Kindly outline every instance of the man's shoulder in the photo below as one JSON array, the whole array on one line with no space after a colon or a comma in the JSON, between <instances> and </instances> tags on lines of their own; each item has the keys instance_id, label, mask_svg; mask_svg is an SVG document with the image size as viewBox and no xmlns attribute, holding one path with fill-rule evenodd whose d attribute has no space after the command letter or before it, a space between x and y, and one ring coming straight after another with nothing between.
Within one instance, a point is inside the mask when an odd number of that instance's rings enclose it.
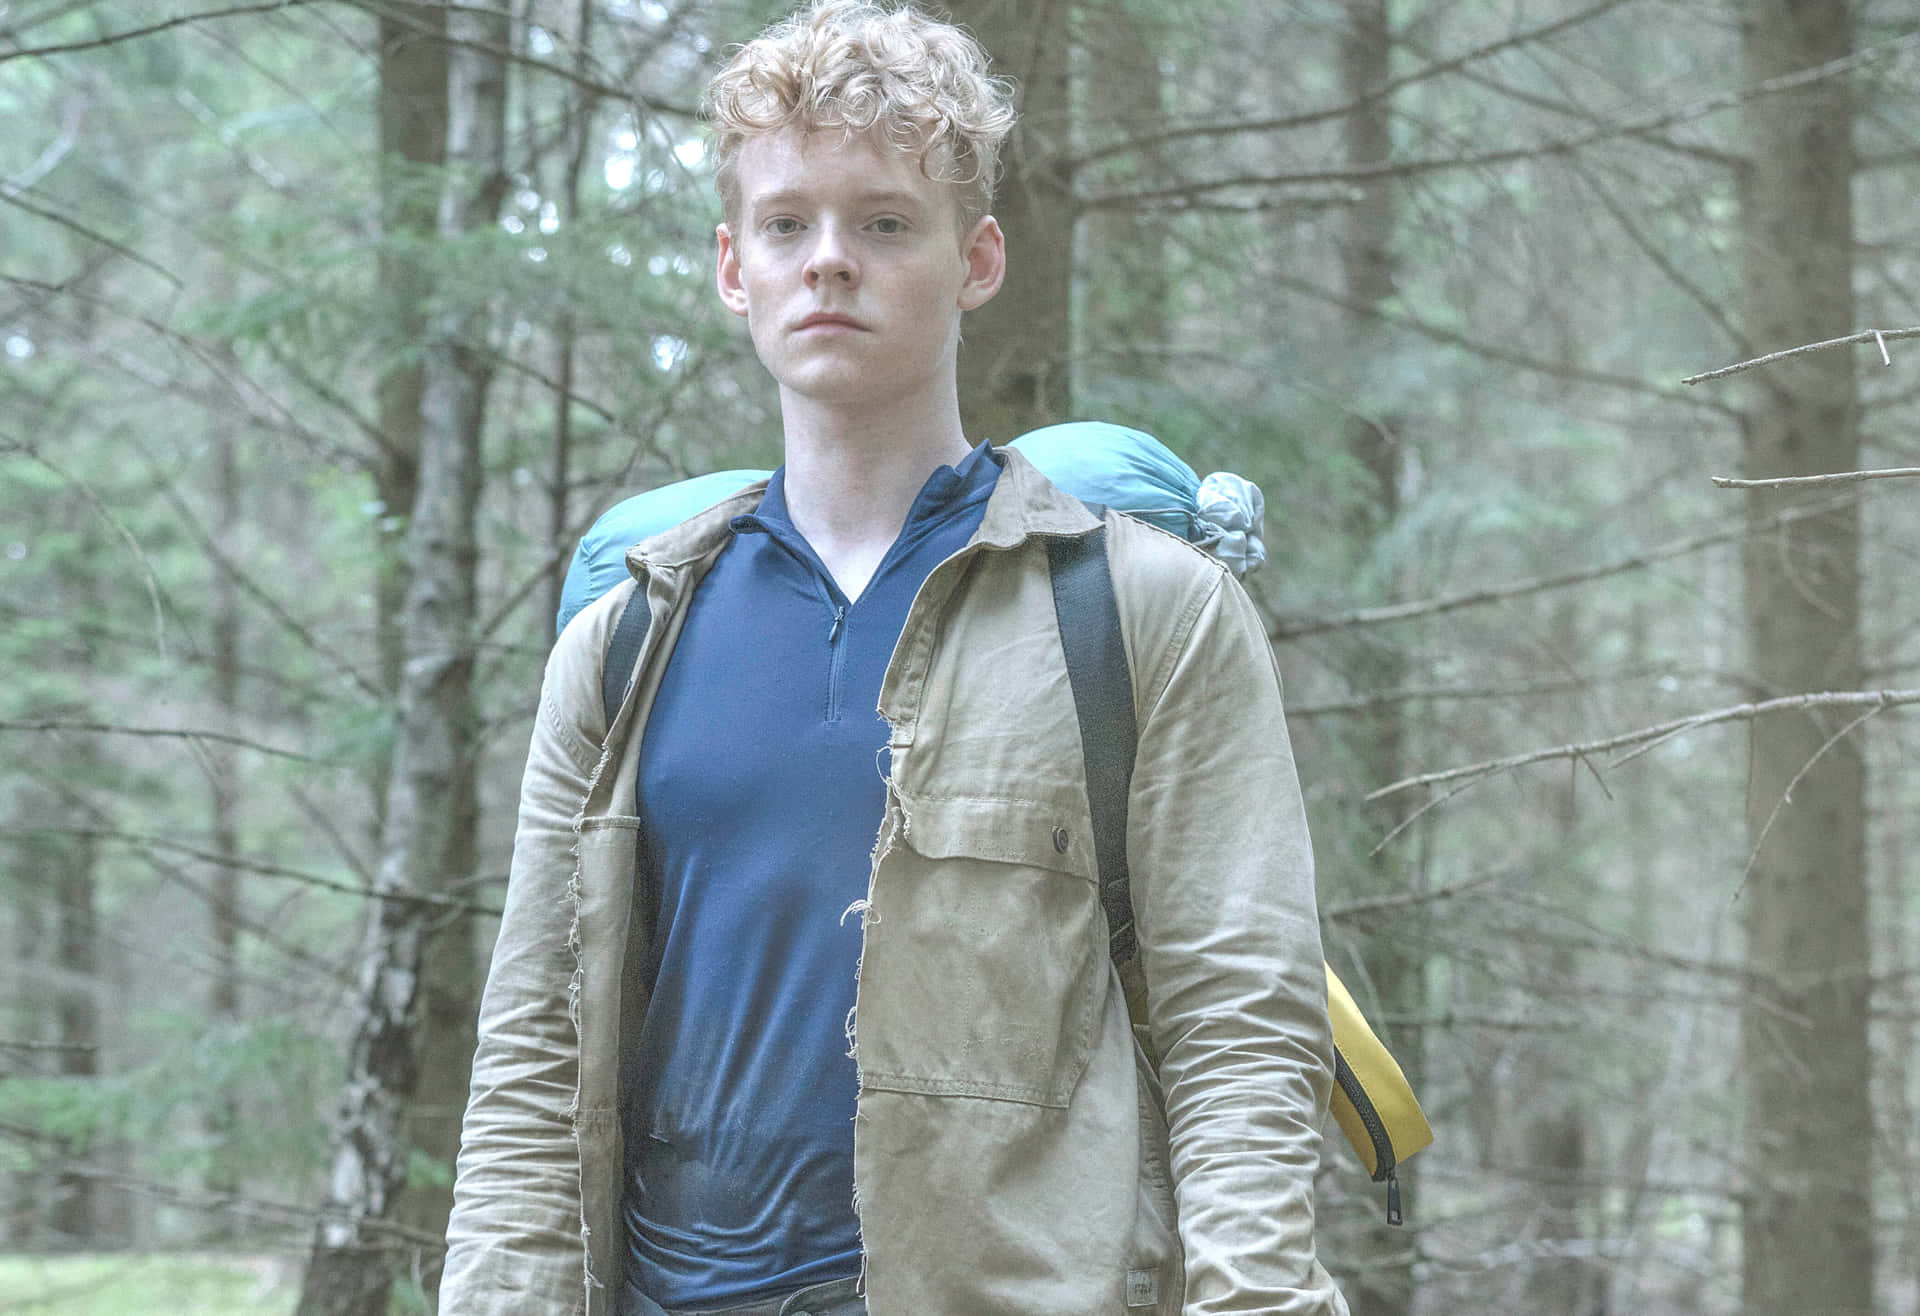
<instances>
[{"instance_id":1,"label":"man's shoulder","mask_svg":"<svg viewBox=\"0 0 1920 1316\"><path fill-rule=\"evenodd\" d=\"M1230 573L1224 565L1188 540L1126 513L1107 516L1108 558L1116 592L1125 601L1129 596L1146 605L1165 605L1174 599L1211 595Z\"/></svg>"}]
</instances>

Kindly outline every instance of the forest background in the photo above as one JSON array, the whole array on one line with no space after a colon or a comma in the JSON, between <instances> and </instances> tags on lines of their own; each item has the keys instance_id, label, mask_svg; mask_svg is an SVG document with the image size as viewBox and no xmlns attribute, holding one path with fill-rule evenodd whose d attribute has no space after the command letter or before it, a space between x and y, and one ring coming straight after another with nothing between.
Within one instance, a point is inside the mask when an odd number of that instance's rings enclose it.
<instances>
[{"instance_id":1,"label":"forest background","mask_svg":"<svg viewBox=\"0 0 1920 1316\"><path fill-rule=\"evenodd\" d=\"M1013 251L1006 292L970 320L962 366L969 433L1003 439L1064 418L1110 418L1157 433L1201 471L1236 469L1265 487L1270 564L1248 582L1271 626L1314 829L1327 953L1410 1070L1439 1138L1403 1175L1408 1224L1385 1228L1380 1194L1333 1135L1319 1181L1320 1248L1359 1312L1920 1312L1920 1079L1912 1064L1920 926L1909 881L1920 846L1920 620L1912 592L1919 531L1920 285L1920 18L1907 1L971 0L953 5L1019 85L1024 117L997 208ZM431 1310L476 1002L505 880L519 774L561 576L579 533L618 498L692 473L778 462L777 400L710 286L714 195L694 104L717 59L778 11L746 0L5 1L0 13L0 1209L0 1310L355 1313ZM1692 373L1850 334L1861 339L1689 385ZM1877 478L1717 487L1854 471Z\"/></svg>"}]
</instances>

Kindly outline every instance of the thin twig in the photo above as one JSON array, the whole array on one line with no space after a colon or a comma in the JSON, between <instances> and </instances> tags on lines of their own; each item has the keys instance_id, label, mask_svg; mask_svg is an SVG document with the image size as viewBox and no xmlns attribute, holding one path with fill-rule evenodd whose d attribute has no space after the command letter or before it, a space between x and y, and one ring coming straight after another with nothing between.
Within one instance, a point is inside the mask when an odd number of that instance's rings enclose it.
<instances>
[{"instance_id":1,"label":"thin twig","mask_svg":"<svg viewBox=\"0 0 1920 1316\"><path fill-rule=\"evenodd\" d=\"M56 732L71 731L140 737L171 738L225 743L271 755L307 763L321 763L314 756L221 732L188 728L151 728L69 720L13 721L0 719L0 731Z\"/></svg>"},{"instance_id":2,"label":"thin twig","mask_svg":"<svg viewBox=\"0 0 1920 1316\"><path fill-rule=\"evenodd\" d=\"M129 832L108 828L78 827L0 827L0 836L66 835L149 847L181 854L197 860L263 876L284 878L321 888L371 899L448 909L452 911L499 917L500 909L480 903L462 901L432 893L372 890L321 875L270 863L217 853L155 835Z\"/></svg>"},{"instance_id":3,"label":"thin twig","mask_svg":"<svg viewBox=\"0 0 1920 1316\"><path fill-rule=\"evenodd\" d=\"M1197 196L1222 189L1295 186L1303 184L1358 183L1513 163L1568 154L1601 142L1657 130L1733 108L1749 100L1785 93L1849 72L1920 44L1920 33L1911 33L1883 44L1812 67L1647 116L1601 124L1589 131L1535 144L1458 155L1383 161L1191 181L1139 190L1105 193L1080 198L1082 209L1122 208L1184 196Z\"/></svg>"},{"instance_id":4,"label":"thin twig","mask_svg":"<svg viewBox=\"0 0 1920 1316\"><path fill-rule=\"evenodd\" d=\"M1271 641L1289 640L1337 629L1388 623L1444 613L1461 608L1584 583L1745 537L1759 530L1836 510L1846 500L1830 500L1784 510L1763 522L1723 529L1657 546L1598 565L1569 572L1530 578L1457 594L1357 610L1332 616L1277 623L1268 633Z\"/></svg>"},{"instance_id":5,"label":"thin twig","mask_svg":"<svg viewBox=\"0 0 1920 1316\"><path fill-rule=\"evenodd\" d=\"M8 1039L0 1038L0 1050L23 1052L42 1052L85 1053L97 1051L100 1046L96 1043L77 1043Z\"/></svg>"},{"instance_id":6,"label":"thin twig","mask_svg":"<svg viewBox=\"0 0 1920 1316\"><path fill-rule=\"evenodd\" d=\"M1345 103L1274 118L1179 125L1160 132L1101 145L1066 163L1069 169L1076 169L1114 155L1130 153L1198 137L1235 135L1286 130L1344 118L1405 88L1457 70L1519 46L1544 39L1595 19L1630 0L1601 0L1587 8L1537 27L1515 32L1493 42L1430 63L1403 76L1386 81Z\"/></svg>"},{"instance_id":7,"label":"thin twig","mask_svg":"<svg viewBox=\"0 0 1920 1316\"><path fill-rule=\"evenodd\" d=\"M1840 346L1869 342L1879 342L1886 365L1891 363L1885 352L1884 341L1920 337L1920 326L1902 329L1882 330L1868 330L1842 337L1793 347L1717 369L1683 378L1681 383L1689 385L1716 379L1798 355Z\"/></svg>"},{"instance_id":8,"label":"thin twig","mask_svg":"<svg viewBox=\"0 0 1920 1316\"><path fill-rule=\"evenodd\" d=\"M236 15L260 13L289 8L313 0L268 0L268 3L256 3L185 14L145 26L107 34L87 40L0 51L0 64L22 58L67 54L100 48L194 23Z\"/></svg>"},{"instance_id":9,"label":"thin twig","mask_svg":"<svg viewBox=\"0 0 1920 1316\"><path fill-rule=\"evenodd\" d=\"M1683 731L1731 721L1743 721L1774 713L1825 707L1882 708L1920 704L1920 689L1808 693L1707 711L1598 740L1535 750L1450 769L1405 778L1370 792L1365 798L1371 802L1412 788L1481 777L1544 761L1598 755Z\"/></svg>"},{"instance_id":10,"label":"thin twig","mask_svg":"<svg viewBox=\"0 0 1920 1316\"><path fill-rule=\"evenodd\" d=\"M1380 898L1351 901L1325 908L1321 912L1329 919L1355 918L1376 913L1443 901L1458 896L1488 889L1497 885L1498 878L1483 878L1458 883L1429 890L1417 890Z\"/></svg>"},{"instance_id":11,"label":"thin twig","mask_svg":"<svg viewBox=\"0 0 1920 1316\"><path fill-rule=\"evenodd\" d=\"M1733 898L1738 900L1757 862L1765 841L1782 810L1791 802L1792 794L1804 778L1832 747L1858 727L1883 710L1886 705L1876 705L1867 709L1835 731L1801 766L1790 779L1771 809L1752 847Z\"/></svg>"},{"instance_id":12,"label":"thin twig","mask_svg":"<svg viewBox=\"0 0 1920 1316\"><path fill-rule=\"evenodd\" d=\"M1750 480L1720 476L1711 476L1712 483L1720 488L1739 489L1763 489L1825 487L1850 484L1879 479L1920 477L1920 467L1864 470L1814 475Z\"/></svg>"}]
</instances>

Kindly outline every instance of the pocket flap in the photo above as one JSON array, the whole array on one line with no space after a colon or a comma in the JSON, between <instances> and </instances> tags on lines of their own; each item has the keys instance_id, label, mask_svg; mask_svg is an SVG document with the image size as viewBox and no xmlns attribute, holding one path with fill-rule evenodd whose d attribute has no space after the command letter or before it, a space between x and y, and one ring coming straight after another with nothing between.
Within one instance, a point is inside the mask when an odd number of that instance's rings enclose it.
<instances>
[{"instance_id":1,"label":"pocket flap","mask_svg":"<svg viewBox=\"0 0 1920 1316\"><path fill-rule=\"evenodd\" d=\"M1031 799L975 796L911 796L899 795L905 818L904 838L910 849L927 858L969 857L1046 869L1095 881L1096 861L1090 824L1083 805L1075 810Z\"/></svg>"}]
</instances>

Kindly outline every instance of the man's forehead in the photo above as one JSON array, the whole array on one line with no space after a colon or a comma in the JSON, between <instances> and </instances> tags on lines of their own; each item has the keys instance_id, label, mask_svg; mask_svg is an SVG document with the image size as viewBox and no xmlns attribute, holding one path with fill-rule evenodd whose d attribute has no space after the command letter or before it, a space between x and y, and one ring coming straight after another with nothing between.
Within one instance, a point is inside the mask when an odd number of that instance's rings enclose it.
<instances>
[{"instance_id":1,"label":"man's forehead","mask_svg":"<svg viewBox=\"0 0 1920 1316\"><path fill-rule=\"evenodd\" d=\"M927 205L941 199L952 186L926 178L917 156L867 134L846 134L836 131L803 132L791 129L748 140L739 151L737 175L742 197L750 211L771 202L830 196L843 201Z\"/></svg>"}]
</instances>

